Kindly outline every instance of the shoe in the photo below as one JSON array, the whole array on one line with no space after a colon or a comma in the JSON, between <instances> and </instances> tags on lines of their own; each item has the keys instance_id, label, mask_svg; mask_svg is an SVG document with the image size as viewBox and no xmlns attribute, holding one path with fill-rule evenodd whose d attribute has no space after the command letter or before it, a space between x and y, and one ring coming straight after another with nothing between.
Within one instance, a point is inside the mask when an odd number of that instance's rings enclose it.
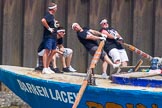
<instances>
[{"instance_id":1,"label":"shoe","mask_svg":"<svg viewBox=\"0 0 162 108\"><path fill-rule=\"evenodd\" d=\"M66 67L67 68L63 68L62 71L66 72L70 72L70 70Z\"/></svg>"},{"instance_id":2,"label":"shoe","mask_svg":"<svg viewBox=\"0 0 162 108\"><path fill-rule=\"evenodd\" d=\"M56 73L64 73L58 69L60 68L51 68L51 70L52 70Z\"/></svg>"},{"instance_id":3,"label":"shoe","mask_svg":"<svg viewBox=\"0 0 162 108\"><path fill-rule=\"evenodd\" d=\"M39 67L35 67L35 70L42 71L43 69L43 67L41 66L37 66Z\"/></svg>"},{"instance_id":4,"label":"shoe","mask_svg":"<svg viewBox=\"0 0 162 108\"><path fill-rule=\"evenodd\" d=\"M119 68L121 64L121 63L117 64L113 64L113 68L116 69L114 68Z\"/></svg>"},{"instance_id":5,"label":"shoe","mask_svg":"<svg viewBox=\"0 0 162 108\"><path fill-rule=\"evenodd\" d=\"M101 77L104 79L108 79L109 77L105 71L104 73L102 73Z\"/></svg>"},{"instance_id":6,"label":"shoe","mask_svg":"<svg viewBox=\"0 0 162 108\"><path fill-rule=\"evenodd\" d=\"M47 69L49 68L43 68L42 73L45 74L51 74L51 72Z\"/></svg>"},{"instance_id":7,"label":"shoe","mask_svg":"<svg viewBox=\"0 0 162 108\"><path fill-rule=\"evenodd\" d=\"M48 67L48 70L51 74L56 72L53 71L53 69L52 71L50 67Z\"/></svg>"},{"instance_id":8,"label":"shoe","mask_svg":"<svg viewBox=\"0 0 162 108\"><path fill-rule=\"evenodd\" d=\"M71 66L69 66L68 69L72 72L76 72L78 70L76 70Z\"/></svg>"}]
</instances>

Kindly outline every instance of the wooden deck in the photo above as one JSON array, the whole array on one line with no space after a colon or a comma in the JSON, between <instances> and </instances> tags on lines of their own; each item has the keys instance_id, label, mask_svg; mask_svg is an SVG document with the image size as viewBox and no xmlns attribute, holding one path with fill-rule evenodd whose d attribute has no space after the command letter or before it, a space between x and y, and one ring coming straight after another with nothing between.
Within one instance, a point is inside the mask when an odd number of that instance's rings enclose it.
<instances>
[{"instance_id":1,"label":"wooden deck","mask_svg":"<svg viewBox=\"0 0 162 108\"><path fill-rule=\"evenodd\" d=\"M84 77L87 75L84 73L73 72L61 74L53 73L55 74L42 74L41 72L37 72L32 68L22 67L12 66L0 65L0 69L1 69L13 72L14 73L22 75L25 75L29 77L41 79L48 80L56 81L60 82L71 83L81 85L84 79ZM122 85L113 83L111 80L107 79L103 79L102 80L101 75L95 75L96 79L96 85L97 83L96 87L107 88L119 89L130 90L141 90L160 91L161 93L162 89L162 88L143 87L138 86ZM162 76L159 76L155 77L161 80ZM142 74L137 72L135 73L131 73L134 74ZM126 76L129 74L123 74Z\"/></svg>"}]
</instances>

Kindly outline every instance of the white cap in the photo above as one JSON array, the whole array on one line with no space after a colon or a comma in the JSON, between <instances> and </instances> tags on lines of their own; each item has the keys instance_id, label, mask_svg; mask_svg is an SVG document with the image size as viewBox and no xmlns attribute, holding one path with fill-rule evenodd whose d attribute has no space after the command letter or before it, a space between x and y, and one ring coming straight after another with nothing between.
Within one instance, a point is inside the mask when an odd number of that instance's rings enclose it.
<instances>
[{"instance_id":1,"label":"white cap","mask_svg":"<svg viewBox=\"0 0 162 108\"><path fill-rule=\"evenodd\" d=\"M77 24L78 26L78 23L74 23L72 24L72 28L74 31L74 28Z\"/></svg>"},{"instance_id":2,"label":"white cap","mask_svg":"<svg viewBox=\"0 0 162 108\"><path fill-rule=\"evenodd\" d=\"M103 19L100 23L101 24L109 22L105 19Z\"/></svg>"}]
</instances>

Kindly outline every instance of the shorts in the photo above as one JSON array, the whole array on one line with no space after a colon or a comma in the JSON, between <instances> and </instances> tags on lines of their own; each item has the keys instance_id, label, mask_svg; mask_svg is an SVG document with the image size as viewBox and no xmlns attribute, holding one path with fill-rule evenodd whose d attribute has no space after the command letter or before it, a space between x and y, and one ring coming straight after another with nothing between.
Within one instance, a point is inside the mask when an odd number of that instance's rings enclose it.
<instances>
[{"instance_id":1,"label":"shorts","mask_svg":"<svg viewBox=\"0 0 162 108\"><path fill-rule=\"evenodd\" d=\"M56 40L53 38L46 38L42 41L44 41L44 49L52 50L56 49Z\"/></svg>"},{"instance_id":2,"label":"shorts","mask_svg":"<svg viewBox=\"0 0 162 108\"><path fill-rule=\"evenodd\" d=\"M95 53L98 48L98 46L95 46L91 48L89 52L93 57ZM103 50L102 50L100 58L103 62L104 60L104 56L105 58L106 52Z\"/></svg>"},{"instance_id":3,"label":"shorts","mask_svg":"<svg viewBox=\"0 0 162 108\"><path fill-rule=\"evenodd\" d=\"M126 49L118 49L114 48L109 51L109 56L112 58L113 62L117 62L115 61L120 60L120 62L130 61L129 60L127 54L125 50Z\"/></svg>"},{"instance_id":4,"label":"shorts","mask_svg":"<svg viewBox=\"0 0 162 108\"><path fill-rule=\"evenodd\" d=\"M43 56L43 55L45 51L45 49L41 50L39 53L38 51L38 56Z\"/></svg>"},{"instance_id":5,"label":"shorts","mask_svg":"<svg viewBox=\"0 0 162 108\"><path fill-rule=\"evenodd\" d=\"M64 48L64 51L63 56L66 57L70 56L73 52L73 50L69 48ZM60 56L60 54L56 53L56 57L59 58Z\"/></svg>"}]
</instances>

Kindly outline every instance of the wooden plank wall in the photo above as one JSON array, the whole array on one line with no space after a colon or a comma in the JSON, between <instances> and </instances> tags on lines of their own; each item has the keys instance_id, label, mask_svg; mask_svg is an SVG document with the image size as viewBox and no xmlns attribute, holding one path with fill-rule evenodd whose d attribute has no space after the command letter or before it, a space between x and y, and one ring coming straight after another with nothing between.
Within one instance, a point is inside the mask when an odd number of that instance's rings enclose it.
<instances>
[{"instance_id":1,"label":"wooden plank wall","mask_svg":"<svg viewBox=\"0 0 162 108\"><path fill-rule=\"evenodd\" d=\"M2 39L3 35L2 37L3 32L2 34L3 28L2 24L3 20L3 1L1 0L0 3L0 49L2 49ZM0 50L0 64L2 64L2 50Z\"/></svg>"},{"instance_id":2,"label":"wooden plank wall","mask_svg":"<svg viewBox=\"0 0 162 108\"><path fill-rule=\"evenodd\" d=\"M2 15L3 17L3 1L1 0L0 3L0 49L2 49L2 28L3 30L2 26L3 27L2 25L3 19ZM2 64L2 50L0 50L0 64ZM1 84L2 85L0 82L0 91L2 88Z\"/></svg>"},{"instance_id":3,"label":"wooden plank wall","mask_svg":"<svg viewBox=\"0 0 162 108\"><path fill-rule=\"evenodd\" d=\"M71 29L71 25L73 22L77 22L81 24L81 26L88 26L93 29L99 30L100 28L99 23L101 19L106 18L108 19L109 24L116 28L123 37L125 42L133 45L147 53L153 56L162 56L162 51L161 53L162 45L162 40L161 36L162 32L161 30L162 24L162 0L0 0L0 48L2 49L0 52L0 63L4 65L14 65L31 67L35 67L36 63L37 55L37 48L41 41L42 37L42 28L41 19L47 10L48 3L52 1L58 4L58 10L55 16L56 19L60 21L61 25L65 28L67 32L64 41L64 45L73 49L74 51L72 62L72 64L77 70L81 72L85 72L91 60L91 56L88 54L84 48L79 42L76 36L76 33ZM138 55L127 50L128 55L130 60L128 65L135 65L140 58ZM101 62L99 62L96 68L96 72L101 73ZM145 65L149 64L149 61L144 62Z\"/></svg>"},{"instance_id":4,"label":"wooden plank wall","mask_svg":"<svg viewBox=\"0 0 162 108\"><path fill-rule=\"evenodd\" d=\"M162 33L162 29L161 31L162 25L162 1L160 0L156 0L154 4L155 4L154 8L155 14L154 19L155 21L154 28L155 26L154 31L156 32L152 33L153 39L153 52L154 50L153 55L162 57L162 49L161 51L162 47L162 38L161 40L162 36L161 37Z\"/></svg>"},{"instance_id":5,"label":"wooden plank wall","mask_svg":"<svg viewBox=\"0 0 162 108\"><path fill-rule=\"evenodd\" d=\"M154 38L152 34L155 34L153 33L154 31L154 5L153 0L135 0L134 3L134 17L133 24L134 22L133 27L133 41L134 45L135 45L142 50L151 55L153 55L153 43L152 39ZM133 56L133 63L134 63L139 59L141 58L135 54ZM145 61L144 63L146 63Z\"/></svg>"},{"instance_id":6,"label":"wooden plank wall","mask_svg":"<svg viewBox=\"0 0 162 108\"><path fill-rule=\"evenodd\" d=\"M3 42L2 49L2 64L13 65L21 65L22 57L22 53L23 49L22 45L23 41L22 42L23 34L23 26L22 26L24 22L23 21L23 1L21 0L15 0L17 1L9 0L4 0L3 3L3 20L2 24L3 28L2 33L3 33L2 38L2 44Z\"/></svg>"},{"instance_id":7,"label":"wooden plank wall","mask_svg":"<svg viewBox=\"0 0 162 108\"><path fill-rule=\"evenodd\" d=\"M45 10L45 5L43 4L46 4L45 0L25 0L24 5L24 12L23 14L24 18L23 41L23 48L24 46L23 53L23 66L34 66L36 65L37 49L39 45L43 35L42 36L43 31L41 21L41 19L44 14ZM29 62L26 62L27 61Z\"/></svg>"}]
</instances>

